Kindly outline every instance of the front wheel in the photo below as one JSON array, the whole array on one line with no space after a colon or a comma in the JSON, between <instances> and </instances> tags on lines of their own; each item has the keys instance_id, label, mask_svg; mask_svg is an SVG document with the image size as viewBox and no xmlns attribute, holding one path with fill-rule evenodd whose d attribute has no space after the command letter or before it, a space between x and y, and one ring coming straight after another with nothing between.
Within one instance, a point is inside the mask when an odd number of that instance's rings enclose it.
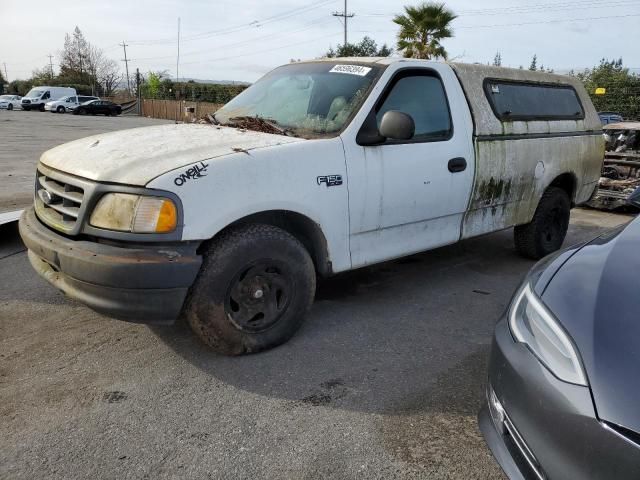
<instances>
[{"instance_id":1,"label":"front wheel","mask_svg":"<svg viewBox=\"0 0 640 480\"><path fill-rule=\"evenodd\" d=\"M64 106L58 106L56 110L58 114L59 113L62 114L66 112L66 110Z\"/></svg>"},{"instance_id":2,"label":"front wheel","mask_svg":"<svg viewBox=\"0 0 640 480\"><path fill-rule=\"evenodd\" d=\"M9 103L7 108L9 111L13 110L13 104Z\"/></svg>"},{"instance_id":3,"label":"front wheel","mask_svg":"<svg viewBox=\"0 0 640 480\"><path fill-rule=\"evenodd\" d=\"M40 105L39 106L39 111L44 112L45 110L45 106L46 105L42 104Z\"/></svg>"},{"instance_id":4,"label":"front wheel","mask_svg":"<svg viewBox=\"0 0 640 480\"><path fill-rule=\"evenodd\" d=\"M250 224L231 229L212 241L205 255L201 271L191 290L185 306L186 317L194 332L209 346L221 354L238 355L270 349L287 341L300 327L312 303L315 292L315 269L309 253L297 239L285 231L273 226L261 224Z\"/></svg>"},{"instance_id":5,"label":"front wheel","mask_svg":"<svg viewBox=\"0 0 640 480\"><path fill-rule=\"evenodd\" d=\"M571 203L568 194L562 189L555 187L550 187L543 193L531 223L514 227L514 238L516 249L523 256L537 260L559 249L564 241L569 225Z\"/></svg>"}]
</instances>

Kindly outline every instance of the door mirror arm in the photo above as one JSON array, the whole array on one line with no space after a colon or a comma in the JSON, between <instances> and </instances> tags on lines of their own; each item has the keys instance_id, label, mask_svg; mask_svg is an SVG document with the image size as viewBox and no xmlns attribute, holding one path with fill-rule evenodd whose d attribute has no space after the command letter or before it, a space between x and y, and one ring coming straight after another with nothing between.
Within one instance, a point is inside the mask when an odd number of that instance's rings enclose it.
<instances>
[{"instance_id":1,"label":"door mirror arm","mask_svg":"<svg viewBox=\"0 0 640 480\"><path fill-rule=\"evenodd\" d=\"M378 129L376 116L374 111L372 110L366 118L356 136L356 143L361 146L373 146L383 144L387 138L381 135Z\"/></svg>"}]
</instances>

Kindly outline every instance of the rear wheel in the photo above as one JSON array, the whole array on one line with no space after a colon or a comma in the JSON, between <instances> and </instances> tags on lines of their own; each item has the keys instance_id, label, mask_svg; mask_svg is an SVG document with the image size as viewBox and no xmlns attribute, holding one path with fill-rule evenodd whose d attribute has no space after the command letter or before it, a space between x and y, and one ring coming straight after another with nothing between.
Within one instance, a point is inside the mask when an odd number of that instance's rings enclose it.
<instances>
[{"instance_id":1,"label":"rear wheel","mask_svg":"<svg viewBox=\"0 0 640 480\"><path fill-rule=\"evenodd\" d=\"M531 223L514 227L514 238L516 249L523 256L534 259L539 259L559 249L564 241L569 224L571 203L569 197L565 191L556 187L549 187L541 198Z\"/></svg>"},{"instance_id":2,"label":"rear wheel","mask_svg":"<svg viewBox=\"0 0 640 480\"><path fill-rule=\"evenodd\" d=\"M58 114L59 113L62 114L66 112L66 110L64 106L58 106L56 110Z\"/></svg>"},{"instance_id":3,"label":"rear wheel","mask_svg":"<svg viewBox=\"0 0 640 480\"><path fill-rule=\"evenodd\" d=\"M185 306L186 317L195 333L209 346L218 352L228 355L237 355L262 351L284 343L298 330L312 303L315 291L315 270L309 253L297 239L283 230L269 225L251 224L238 227L228 231L212 241L205 256L201 271L191 290Z\"/></svg>"},{"instance_id":4,"label":"rear wheel","mask_svg":"<svg viewBox=\"0 0 640 480\"><path fill-rule=\"evenodd\" d=\"M7 109L11 111L12 109L13 111L13 104L9 103Z\"/></svg>"}]
</instances>

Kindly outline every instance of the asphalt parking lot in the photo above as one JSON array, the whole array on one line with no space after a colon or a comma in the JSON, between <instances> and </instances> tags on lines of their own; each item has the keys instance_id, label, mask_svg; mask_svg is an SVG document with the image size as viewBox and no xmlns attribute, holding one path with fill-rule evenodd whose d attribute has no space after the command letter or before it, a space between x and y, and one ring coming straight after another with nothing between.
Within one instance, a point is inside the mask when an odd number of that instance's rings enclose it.
<instances>
[{"instance_id":1,"label":"asphalt parking lot","mask_svg":"<svg viewBox=\"0 0 640 480\"><path fill-rule=\"evenodd\" d=\"M108 319L66 298L32 272L14 223L0 228L0 479L148 478L409 479L503 479L478 430L475 417L483 401L485 373L493 327L523 275L533 263L516 255L510 229L404 259L340 275L321 282L309 320L288 344L266 353L237 358L220 357L205 349L185 325L152 328ZM30 112L13 112L35 118L18 142L0 130L0 149L38 156L31 144L52 136L57 128L76 132L76 117ZM575 209L566 244L581 242L631 219L627 216ZM97 128L126 119L80 117Z\"/></svg>"},{"instance_id":2,"label":"asphalt parking lot","mask_svg":"<svg viewBox=\"0 0 640 480\"><path fill-rule=\"evenodd\" d=\"M17 209L31 202L35 170L40 155L49 148L69 141L104 132L164 123L171 123L167 121L127 115L115 117L93 116L76 116L69 113L61 114L48 112L13 110L0 110L0 184L2 185L0 193L0 213Z\"/></svg>"}]
</instances>

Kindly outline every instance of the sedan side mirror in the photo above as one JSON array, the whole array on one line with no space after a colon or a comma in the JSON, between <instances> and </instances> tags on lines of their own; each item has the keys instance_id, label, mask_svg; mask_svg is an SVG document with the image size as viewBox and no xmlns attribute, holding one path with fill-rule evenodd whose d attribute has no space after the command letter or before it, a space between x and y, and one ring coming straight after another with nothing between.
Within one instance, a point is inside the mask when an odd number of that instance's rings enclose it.
<instances>
[{"instance_id":1,"label":"sedan side mirror","mask_svg":"<svg viewBox=\"0 0 640 480\"><path fill-rule=\"evenodd\" d=\"M387 138L395 140L410 140L415 135L415 123L412 117L405 113L398 111L390 110L385 113L382 118L379 130L381 135Z\"/></svg>"}]
</instances>

